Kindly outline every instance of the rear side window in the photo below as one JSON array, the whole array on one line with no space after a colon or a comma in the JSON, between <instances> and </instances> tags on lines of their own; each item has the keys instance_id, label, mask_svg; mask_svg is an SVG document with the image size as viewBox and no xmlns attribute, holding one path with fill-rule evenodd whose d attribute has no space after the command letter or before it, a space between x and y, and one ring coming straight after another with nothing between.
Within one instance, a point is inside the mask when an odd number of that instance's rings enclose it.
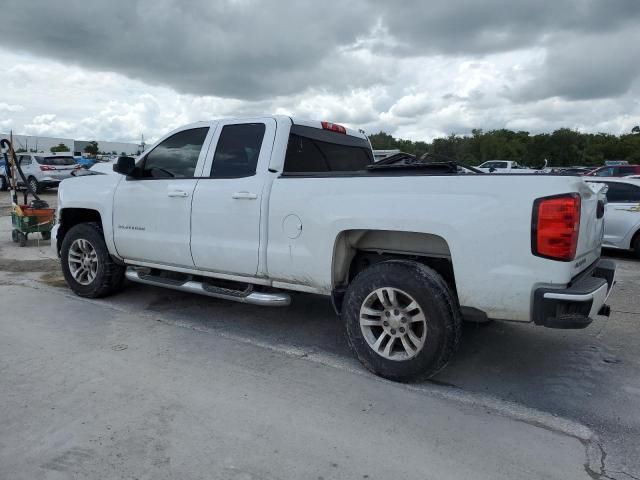
<instances>
[{"instance_id":1,"label":"rear side window","mask_svg":"<svg viewBox=\"0 0 640 480\"><path fill-rule=\"evenodd\" d=\"M211 178L241 178L255 175L259 155L266 128L264 123L249 123L247 124L225 125L222 130L217 145L210 174Z\"/></svg>"},{"instance_id":2,"label":"rear side window","mask_svg":"<svg viewBox=\"0 0 640 480\"><path fill-rule=\"evenodd\" d=\"M607 200L611 203L631 203L640 202L640 187L628 184L611 182L607 184L609 188L607 194Z\"/></svg>"},{"instance_id":3,"label":"rear side window","mask_svg":"<svg viewBox=\"0 0 640 480\"><path fill-rule=\"evenodd\" d=\"M75 161L73 157L57 156L44 157L42 156L36 156L35 158L38 164L44 165L57 166L74 165Z\"/></svg>"},{"instance_id":4,"label":"rear side window","mask_svg":"<svg viewBox=\"0 0 640 480\"><path fill-rule=\"evenodd\" d=\"M291 174L324 174L334 172L338 173L359 172L365 172L368 165L373 163L372 153L366 140L330 132L332 136L338 136L336 140L351 144L336 143L295 133L290 134L283 172ZM339 137L346 137L349 139L343 139Z\"/></svg>"},{"instance_id":5,"label":"rear side window","mask_svg":"<svg viewBox=\"0 0 640 480\"><path fill-rule=\"evenodd\" d=\"M208 127L202 127L183 131L175 134L163 141L153 149L150 153L146 155L142 168L142 178L189 178L194 176L195 170L199 156L201 150L209 129Z\"/></svg>"},{"instance_id":6,"label":"rear side window","mask_svg":"<svg viewBox=\"0 0 640 480\"><path fill-rule=\"evenodd\" d=\"M632 175L637 173L639 169L635 166L626 166L624 167L619 167L619 175L622 176Z\"/></svg>"}]
</instances>

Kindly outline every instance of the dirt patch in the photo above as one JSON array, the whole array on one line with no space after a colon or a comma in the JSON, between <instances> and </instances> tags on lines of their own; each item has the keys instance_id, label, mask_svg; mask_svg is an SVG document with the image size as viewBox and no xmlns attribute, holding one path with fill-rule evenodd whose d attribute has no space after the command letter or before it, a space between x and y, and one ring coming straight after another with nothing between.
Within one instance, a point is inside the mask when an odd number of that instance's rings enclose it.
<instances>
[{"instance_id":1,"label":"dirt patch","mask_svg":"<svg viewBox=\"0 0 640 480\"><path fill-rule=\"evenodd\" d=\"M61 287L66 288L67 284L61 272L60 271L56 272L52 272L44 273L40 278L41 282L53 287Z\"/></svg>"},{"instance_id":2,"label":"dirt patch","mask_svg":"<svg viewBox=\"0 0 640 480\"><path fill-rule=\"evenodd\" d=\"M0 271L13 272L60 272L60 265L58 260L52 259L30 260L15 260L4 258L0 258Z\"/></svg>"}]
</instances>

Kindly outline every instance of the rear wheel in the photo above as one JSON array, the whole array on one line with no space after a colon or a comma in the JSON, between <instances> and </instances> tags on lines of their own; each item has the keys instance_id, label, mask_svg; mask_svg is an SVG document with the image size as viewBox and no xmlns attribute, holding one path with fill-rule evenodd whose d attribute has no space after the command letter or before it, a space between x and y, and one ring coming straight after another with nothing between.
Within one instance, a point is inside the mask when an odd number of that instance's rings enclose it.
<instances>
[{"instance_id":1,"label":"rear wheel","mask_svg":"<svg viewBox=\"0 0 640 480\"><path fill-rule=\"evenodd\" d=\"M452 292L440 275L427 266L412 261L394 260L373 265L357 275L346 292L342 313L346 326L349 343L362 363L373 372L383 377L399 381L414 381L429 378L444 368L457 348L461 332L461 316Z\"/></svg>"},{"instance_id":2,"label":"rear wheel","mask_svg":"<svg viewBox=\"0 0 640 480\"><path fill-rule=\"evenodd\" d=\"M640 259L640 232L636 233L636 234L632 244L632 248L634 253L636 257Z\"/></svg>"},{"instance_id":3,"label":"rear wheel","mask_svg":"<svg viewBox=\"0 0 640 480\"><path fill-rule=\"evenodd\" d=\"M65 279L70 288L79 296L91 298L97 298L106 296L116 292L122 286L124 279L125 267L115 263L108 252L100 226L95 223L84 223L73 226L64 237L61 248L61 265Z\"/></svg>"}]
</instances>

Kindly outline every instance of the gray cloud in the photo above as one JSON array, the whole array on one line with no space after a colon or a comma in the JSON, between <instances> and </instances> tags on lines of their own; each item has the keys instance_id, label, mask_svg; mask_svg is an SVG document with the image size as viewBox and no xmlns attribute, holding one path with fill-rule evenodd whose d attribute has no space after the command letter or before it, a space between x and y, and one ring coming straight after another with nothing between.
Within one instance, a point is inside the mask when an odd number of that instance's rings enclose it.
<instances>
[{"instance_id":1,"label":"gray cloud","mask_svg":"<svg viewBox=\"0 0 640 480\"><path fill-rule=\"evenodd\" d=\"M381 0L373 0L381 12L381 23L399 42L395 49L406 55L447 54L482 54L509 51L542 43L544 39L559 33L572 33L578 35L588 32L613 32L626 25L636 25L640 17L640 7L636 0L548 0L526 1L500 0L455 0L432 2L417 0L404 0L400 9L396 3Z\"/></svg>"},{"instance_id":2,"label":"gray cloud","mask_svg":"<svg viewBox=\"0 0 640 480\"><path fill-rule=\"evenodd\" d=\"M535 46L547 48L551 53L567 38L599 33L604 36L638 24L640 13L636 0L542 0L535 2L515 2L511 0L459 0L439 1L407 0L400 4L379 0L365 0L312 2L244 0L209 1L143 0L88 2L77 0L5 0L3 8L3 28L0 44L98 70L115 71L151 84L171 86L179 92L254 100L279 95L291 95L313 88L336 92L391 82L393 77L380 69L377 59L444 55L477 56ZM552 53L546 68L554 71L559 63L567 75L584 73L583 65ZM578 97L607 94L594 85L586 85L572 93ZM626 84L623 80L610 85L611 95L623 91ZM572 85L553 87L561 93Z\"/></svg>"},{"instance_id":3,"label":"gray cloud","mask_svg":"<svg viewBox=\"0 0 640 480\"><path fill-rule=\"evenodd\" d=\"M200 119L278 113L331 120L374 131L383 129L395 135L421 139L479 128L513 128L538 131L562 127L619 133L638 123L640 112L640 65L633 56L640 42L640 6L636 0L551 0L525 1L503 0L405 0L401 3L377 0L307 2L254 0L98 0L91 2L76 0L0 0L3 23L0 39L0 59L6 68L0 78L0 126L24 133L134 140L143 132L151 139L181 124Z\"/></svg>"},{"instance_id":4,"label":"gray cloud","mask_svg":"<svg viewBox=\"0 0 640 480\"><path fill-rule=\"evenodd\" d=\"M351 2L348 12L328 2L266 2L250 0L207 1L152 0L93 2L63 0L56 2L37 0L26 2L18 0L4 6L1 42L14 48L97 69L116 71L152 84L169 85L182 92L229 97L252 98L300 91L310 84L331 86L352 84L356 86L379 80L373 72L367 72L367 65L350 52L340 51L342 46L352 44L358 36L369 28L371 17L364 3L358 0ZM360 75L350 75L359 69Z\"/></svg>"},{"instance_id":5,"label":"gray cloud","mask_svg":"<svg viewBox=\"0 0 640 480\"><path fill-rule=\"evenodd\" d=\"M549 48L545 61L539 70L535 71L532 78L523 88L514 90L510 95L515 101L524 101L537 100L557 96L571 100L582 100L615 97L627 93L640 74L640 63L634 60L633 52L640 44L640 32L635 26L618 32L598 35L571 36L565 35L553 48Z\"/></svg>"}]
</instances>

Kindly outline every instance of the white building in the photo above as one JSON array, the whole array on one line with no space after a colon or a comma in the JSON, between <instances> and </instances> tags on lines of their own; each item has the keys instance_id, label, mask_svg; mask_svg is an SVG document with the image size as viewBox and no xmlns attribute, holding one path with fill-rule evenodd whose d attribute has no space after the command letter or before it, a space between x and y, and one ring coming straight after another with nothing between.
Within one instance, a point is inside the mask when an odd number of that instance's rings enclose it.
<instances>
[{"instance_id":1,"label":"white building","mask_svg":"<svg viewBox=\"0 0 640 480\"><path fill-rule=\"evenodd\" d=\"M13 145L15 150L23 149L27 151L45 152L50 152L51 147L57 146L62 143L74 154L81 155L85 147L90 141L82 141L66 138L49 137L22 135L17 135L13 134ZM98 149L102 152L111 153L115 151L117 155L124 153L127 155L135 155L139 150L139 145L133 143L104 141L96 140L98 144ZM0 138L10 138L9 134L0 133Z\"/></svg>"}]
</instances>

